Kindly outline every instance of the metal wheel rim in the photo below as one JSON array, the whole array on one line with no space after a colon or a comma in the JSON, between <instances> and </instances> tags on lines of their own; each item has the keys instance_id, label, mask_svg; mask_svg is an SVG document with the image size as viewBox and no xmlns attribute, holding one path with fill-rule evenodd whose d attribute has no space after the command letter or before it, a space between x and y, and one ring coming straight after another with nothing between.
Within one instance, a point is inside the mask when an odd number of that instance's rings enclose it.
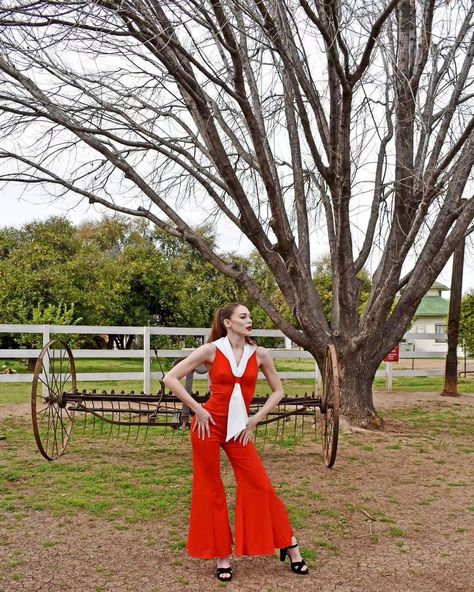
<instances>
[{"instance_id":1,"label":"metal wheel rim","mask_svg":"<svg viewBox=\"0 0 474 592\"><path fill-rule=\"evenodd\" d=\"M340 398L339 381L339 375L336 351L334 346L331 344L327 346L324 362L323 385L322 403L321 408L323 416L323 430L322 445L324 462L328 468L332 467L336 460L338 440Z\"/></svg>"},{"instance_id":2,"label":"metal wheel rim","mask_svg":"<svg viewBox=\"0 0 474 592\"><path fill-rule=\"evenodd\" d=\"M32 383L31 407L33 430L37 446L41 454L48 460L54 460L63 454L71 435L74 418L74 410L68 408L63 395L76 390L76 372L74 360L71 349L65 342L58 340L52 340L42 349L36 363ZM44 371L49 367L49 372Z\"/></svg>"}]
</instances>

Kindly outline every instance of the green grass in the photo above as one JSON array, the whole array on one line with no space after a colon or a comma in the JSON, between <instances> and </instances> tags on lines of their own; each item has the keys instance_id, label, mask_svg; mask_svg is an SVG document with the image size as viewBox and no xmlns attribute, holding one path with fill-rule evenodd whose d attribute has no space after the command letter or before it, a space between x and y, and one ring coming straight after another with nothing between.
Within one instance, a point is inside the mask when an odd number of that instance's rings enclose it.
<instances>
[{"instance_id":1,"label":"green grass","mask_svg":"<svg viewBox=\"0 0 474 592\"><path fill-rule=\"evenodd\" d=\"M103 359L91 358L75 358L76 371L79 373L94 372L139 372L143 370L143 360L138 358L107 358ZM16 370L20 373L27 374L28 371L25 363L17 359L0 359L0 367L5 365ZM160 372L163 367L164 371L168 370L171 366L173 359L169 358L163 358L159 360L151 359L151 368L153 372Z\"/></svg>"},{"instance_id":2,"label":"green grass","mask_svg":"<svg viewBox=\"0 0 474 592\"><path fill-rule=\"evenodd\" d=\"M106 443L100 438L80 450L80 456L66 456L54 462L43 461L35 451L29 423L24 420L10 419L0 423L10 445L0 464L0 508L5 512L29 512L35 510L46 510L58 516L70 515L84 511L94 516L126 523L134 523L167 516L176 511L185 511L189 503L192 467L188 453L164 459L170 448L158 448L152 438L139 450L119 439ZM144 453L147 461L130 463L130 459ZM17 454L17 450L27 450L29 454L25 458Z\"/></svg>"},{"instance_id":3,"label":"green grass","mask_svg":"<svg viewBox=\"0 0 474 592\"><path fill-rule=\"evenodd\" d=\"M288 502L287 508L290 519L292 526L296 529L300 529L304 528L306 521L311 514L311 510L307 507L302 505L296 506ZM286 498L289 499L289 497Z\"/></svg>"},{"instance_id":4,"label":"green grass","mask_svg":"<svg viewBox=\"0 0 474 592\"><path fill-rule=\"evenodd\" d=\"M436 449L447 448L447 443L440 443L439 435L447 433L458 435L474 435L472 415L467 409L457 408L441 409L437 412L420 405L395 409L390 411L391 418L403 421L414 428L428 427L435 439L431 446ZM427 452L426 448L421 448L419 452Z\"/></svg>"},{"instance_id":5,"label":"green grass","mask_svg":"<svg viewBox=\"0 0 474 592\"><path fill-rule=\"evenodd\" d=\"M444 384L444 376L429 376L427 377L405 377L393 378L392 388L393 392L442 392ZM470 394L474 393L474 376L467 378L460 378L458 381L458 392L461 394ZM376 378L373 384L373 391L386 391L386 382L384 378Z\"/></svg>"},{"instance_id":6,"label":"green grass","mask_svg":"<svg viewBox=\"0 0 474 592\"><path fill-rule=\"evenodd\" d=\"M396 526L391 526L389 529L389 535L395 538L404 538L406 535L405 531L404 531L400 528Z\"/></svg>"},{"instance_id":7,"label":"green grass","mask_svg":"<svg viewBox=\"0 0 474 592\"><path fill-rule=\"evenodd\" d=\"M330 552L331 554L336 556L340 555L340 550L338 546L334 544L333 544L325 539L320 538L316 538L314 542L316 546L320 548Z\"/></svg>"}]
</instances>

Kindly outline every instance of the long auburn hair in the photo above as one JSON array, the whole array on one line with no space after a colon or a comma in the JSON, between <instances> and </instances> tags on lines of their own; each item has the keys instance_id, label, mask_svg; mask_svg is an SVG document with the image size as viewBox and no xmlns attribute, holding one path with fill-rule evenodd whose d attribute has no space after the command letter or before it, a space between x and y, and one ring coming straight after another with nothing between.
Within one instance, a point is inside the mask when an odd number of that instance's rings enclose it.
<instances>
[{"instance_id":1,"label":"long auburn hair","mask_svg":"<svg viewBox=\"0 0 474 592\"><path fill-rule=\"evenodd\" d=\"M215 311L210 336L209 334L208 342L212 342L217 340L227 335L227 330L224 324L224 320L230 318L234 312L237 307L242 305L239 303L229 303L220 308ZM256 345L256 342L249 337L247 335L245 338L246 342L252 345Z\"/></svg>"}]
</instances>

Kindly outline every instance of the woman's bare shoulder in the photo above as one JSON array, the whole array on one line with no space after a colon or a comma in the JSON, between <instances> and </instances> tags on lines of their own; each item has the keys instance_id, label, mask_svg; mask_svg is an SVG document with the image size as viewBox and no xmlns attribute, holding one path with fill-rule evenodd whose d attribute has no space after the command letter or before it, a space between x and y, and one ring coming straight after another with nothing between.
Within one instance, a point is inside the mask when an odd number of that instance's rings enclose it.
<instances>
[{"instance_id":1,"label":"woman's bare shoulder","mask_svg":"<svg viewBox=\"0 0 474 592\"><path fill-rule=\"evenodd\" d=\"M261 346L257 346L257 351L256 349L258 364L260 365L263 363L267 362L272 359L271 358L270 352L265 348Z\"/></svg>"},{"instance_id":2,"label":"woman's bare shoulder","mask_svg":"<svg viewBox=\"0 0 474 592\"><path fill-rule=\"evenodd\" d=\"M214 358L216 350L216 346L214 342L209 342L204 344L195 350L197 352L202 356L205 361L212 362Z\"/></svg>"},{"instance_id":3,"label":"woman's bare shoulder","mask_svg":"<svg viewBox=\"0 0 474 592\"><path fill-rule=\"evenodd\" d=\"M201 364L212 364L214 360L215 355L216 347L213 343L207 343L198 347L191 352L185 359L189 364L193 364L195 366Z\"/></svg>"}]
</instances>

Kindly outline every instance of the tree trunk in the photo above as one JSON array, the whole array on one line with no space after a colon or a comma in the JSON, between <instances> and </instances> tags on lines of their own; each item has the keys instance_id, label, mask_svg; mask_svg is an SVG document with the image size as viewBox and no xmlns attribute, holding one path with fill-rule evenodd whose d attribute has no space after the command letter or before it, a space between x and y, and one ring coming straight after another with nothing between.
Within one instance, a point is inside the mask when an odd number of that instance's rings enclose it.
<instances>
[{"instance_id":1,"label":"tree trunk","mask_svg":"<svg viewBox=\"0 0 474 592\"><path fill-rule=\"evenodd\" d=\"M374 363L372 358L369 363L363 354L357 355L347 355L339 357L339 378L341 401L341 413L350 424L369 429L379 429L383 428L383 420L377 414L373 402L372 385L378 365Z\"/></svg>"},{"instance_id":2,"label":"tree trunk","mask_svg":"<svg viewBox=\"0 0 474 592\"><path fill-rule=\"evenodd\" d=\"M464 239L455 250L453 258L453 264L448 324L448 351L446 359L444 387L441 396L460 396L457 390L458 380L458 364L457 353L462 294L462 283L465 243Z\"/></svg>"}]
</instances>

